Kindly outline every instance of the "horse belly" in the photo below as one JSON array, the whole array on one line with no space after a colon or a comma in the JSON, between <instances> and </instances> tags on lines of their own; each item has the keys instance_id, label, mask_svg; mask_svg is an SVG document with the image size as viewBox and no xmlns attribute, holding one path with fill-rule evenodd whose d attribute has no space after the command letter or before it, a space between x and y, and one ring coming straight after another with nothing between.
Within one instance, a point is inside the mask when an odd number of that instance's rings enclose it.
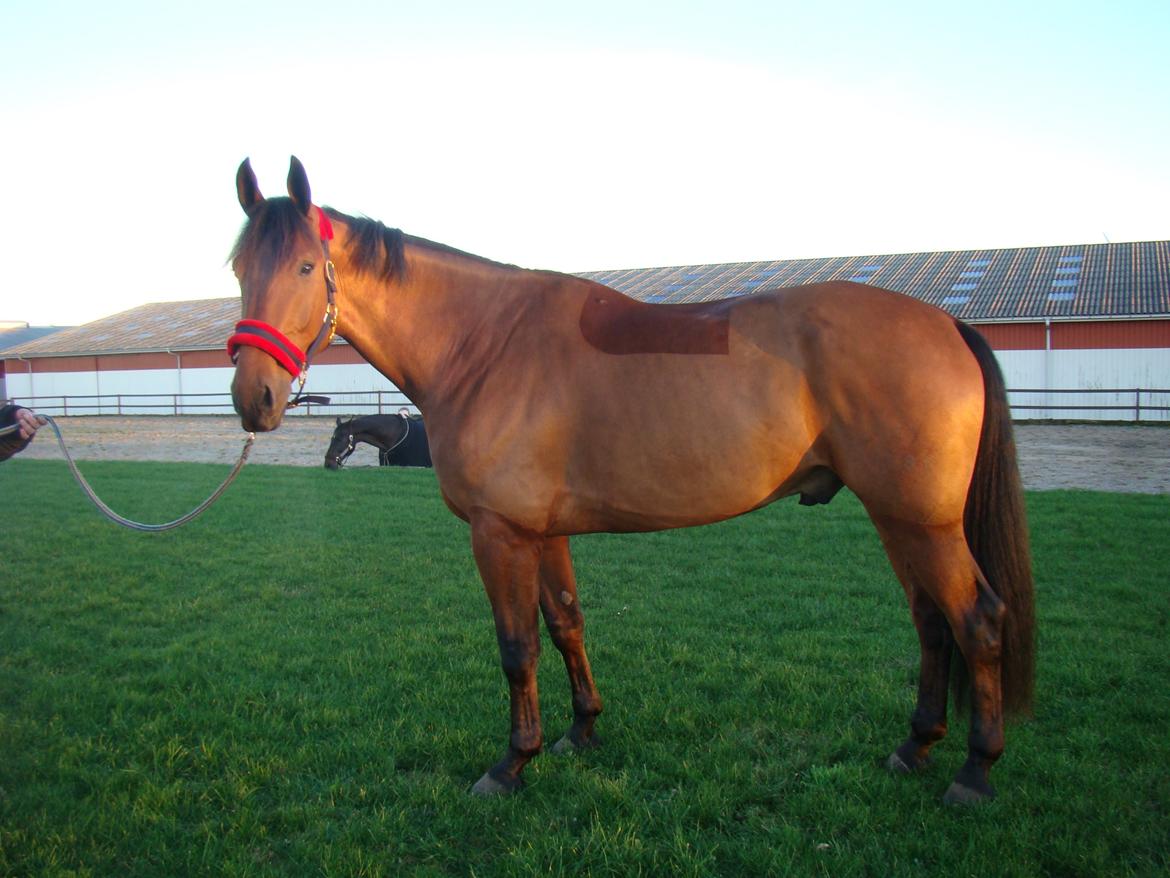
<instances>
[{"instance_id":1,"label":"horse belly","mask_svg":"<svg viewBox=\"0 0 1170 878\"><path fill-rule=\"evenodd\" d=\"M815 437L803 404L806 396L797 370L751 358L754 362L707 366L688 373L683 369L630 378L613 386L638 387L645 393L643 402L604 416L597 411L586 422L610 426L578 430L566 461L566 487L557 516L565 528L581 527L594 530L643 531L710 523L743 514L777 498L797 473L823 463L814 451Z\"/></svg>"}]
</instances>

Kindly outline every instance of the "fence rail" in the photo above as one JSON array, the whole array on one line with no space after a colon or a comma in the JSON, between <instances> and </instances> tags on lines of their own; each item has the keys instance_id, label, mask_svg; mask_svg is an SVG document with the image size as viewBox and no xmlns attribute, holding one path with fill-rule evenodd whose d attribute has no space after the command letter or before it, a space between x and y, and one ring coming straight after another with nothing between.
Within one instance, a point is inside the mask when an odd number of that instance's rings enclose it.
<instances>
[{"instance_id":1,"label":"fence rail","mask_svg":"<svg viewBox=\"0 0 1170 878\"><path fill-rule=\"evenodd\" d=\"M1101 389L1025 389L1008 390L1014 420L1035 420L1127 421L1137 423L1170 422L1170 389L1123 388ZM229 393L52 395L26 397L11 400L39 412L52 416L117 415L189 415L234 413ZM328 405L307 404L291 412L300 415L355 415L396 412L404 407L415 413L416 409L401 391L373 390L324 393L331 399Z\"/></svg>"},{"instance_id":2,"label":"fence rail","mask_svg":"<svg viewBox=\"0 0 1170 878\"><path fill-rule=\"evenodd\" d=\"M44 414L54 416L125 415L189 415L234 413L230 392L213 393L132 393L77 395L50 395L13 398L14 402ZM293 415L368 414L393 413L405 408L414 413L418 410L401 391L373 390L364 392L344 391L321 394L331 399L327 405L307 403L291 411Z\"/></svg>"},{"instance_id":3,"label":"fence rail","mask_svg":"<svg viewBox=\"0 0 1170 878\"><path fill-rule=\"evenodd\" d=\"M1099 421L1170 422L1170 389L1124 388L1084 389L1009 389L1008 393L1014 420L1040 420L1049 419Z\"/></svg>"}]
</instances>

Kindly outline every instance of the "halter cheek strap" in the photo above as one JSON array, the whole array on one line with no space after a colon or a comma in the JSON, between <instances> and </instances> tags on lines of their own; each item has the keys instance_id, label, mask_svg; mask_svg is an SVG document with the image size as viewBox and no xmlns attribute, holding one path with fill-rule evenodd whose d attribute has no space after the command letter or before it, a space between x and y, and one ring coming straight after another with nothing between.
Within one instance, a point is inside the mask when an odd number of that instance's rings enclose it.
<instances>
[{"instance_id":1,"label":"halter cheek strap","mask_svg":"<svg viewBox=\"0 0 1170 878\"><path fill-rule=\"evenodd\" d=\"M237 360L240 347L247 346L258 348L271 356L299 382L297 394L287 405L291 408L303 402L327 402L327 398L302 396L302 392L312 358L331 343L336 331L338 309L336 301L338 286L335 268L330 256L329 242L334 237L332 225L325 211L318 207L318 230L325 258L324 273L327 295L327 307L322 326L307 352L303 351L277 328L263 321L246 318L238 322L227 343L227 350L234 364Z\"/></svg>"}]
</instances>

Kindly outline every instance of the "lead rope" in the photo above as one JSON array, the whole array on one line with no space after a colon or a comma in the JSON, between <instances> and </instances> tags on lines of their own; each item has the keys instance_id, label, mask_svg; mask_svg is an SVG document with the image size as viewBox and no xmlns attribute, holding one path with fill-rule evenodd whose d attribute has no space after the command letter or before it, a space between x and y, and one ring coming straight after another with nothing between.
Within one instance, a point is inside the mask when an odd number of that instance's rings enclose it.
<instances>
[{"instance_id":1,"label":"lead rope","mask_svg":"<svg viewBox=\"0 0 1170 878\"><path fill-rule=\"evenodd\" d=\"M100 499L81 473L66 447L60 430L53 418L45 415L38 415L54 430L60 447L74 477L82 491L101 513L113 522L127 528L142 532L156 533L171 530L191 521L200 515L218 499L235 479L245 464L255 438L254 433L249 432L238 460L225 480L209 497L193 510L179 518L165 523L153 524L137 522L119 515ZM18 424L0 430L0 436L6 435L20 429Z\"/></svg>"}]
</instances>

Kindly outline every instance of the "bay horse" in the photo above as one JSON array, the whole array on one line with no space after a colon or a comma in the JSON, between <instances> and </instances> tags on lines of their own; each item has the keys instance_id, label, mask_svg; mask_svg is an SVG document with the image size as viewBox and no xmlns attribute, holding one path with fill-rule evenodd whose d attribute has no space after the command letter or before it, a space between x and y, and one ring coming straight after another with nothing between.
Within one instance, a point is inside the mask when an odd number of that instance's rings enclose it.
<instances>
[{"instance_id":1,"label":"bay horse","mask_svg":"<svg viewBox=\"0 0 1170 878\"><path fill-rule=\"evenodd\" d=\"M314 204L304 166L292 157L285 197L265 199L247 159L237 171L237 196L247 218L230 258L241 287L243 318L229 344L236 364L231 395L245 431L271 431L281 424L291 383L336 331L412 400L425 416L437 480L446 506L470 525L471 549L489 599L510 700L511 730L505 754L471 788L478 795L520 789L522 769L543 747L536 678L541 613L569 674L574 719L554 752L596 746L595 721L603 706L587 658L569 538L582 533L650 531L719 522L793 495L806 504L826 503L844 486L861 499L904 590L920 641L920 675L909 735L887 760L890 771L909 773L922 768L947 729L948 679L966 680L971 712L966 759L943 797L946 802L973 803L994 796L988 772L1004 750L1004 712L1027 713L1033 698L1034 630L1031 564L1011 420L1002 377L990 347L978 333L938 308L864 283L829 282L695 304L647 304L587 279L496 263ZM713 399L721 416L707 418Z\"/></svg>"},{"instance_id":2,"label":"bay horse","mask_svg":"<svg viewBox=\"0 0 1170 878\"><path fill-rule=\"evenodd\" d=\"M324 461L325 468L335 470L341 468L352 454L358 444L367 443L378 449L379 466L432 467L425 426L422 419L399 413L394 415L377 414L343 420L338 417Z\"/></svg>"}]
</instances>

